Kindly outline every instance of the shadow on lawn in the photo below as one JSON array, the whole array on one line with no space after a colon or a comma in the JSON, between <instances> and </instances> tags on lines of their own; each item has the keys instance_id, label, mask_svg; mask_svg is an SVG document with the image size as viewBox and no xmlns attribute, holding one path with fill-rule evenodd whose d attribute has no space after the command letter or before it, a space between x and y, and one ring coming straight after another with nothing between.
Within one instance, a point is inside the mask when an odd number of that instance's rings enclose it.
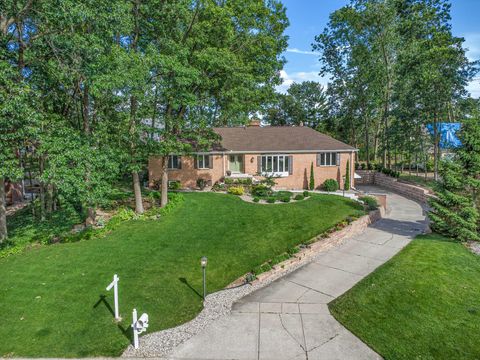
<instances>
[{"instance_id":1,"label":"shadow on lawn","mask_svg":"<svg viewBox=\"0 0 480 360\"><path fill-rule=\"evenodd\" d=\"M194 288L189 284L186 278L182 277L181 277L179 278L178 278L180 282L184 283L187 287L191 289L196 295L203 299L203 296Z\"/></svg>"},{"instance_id":2,"label":"shadow on lawn","mask_svg":"<svg viewBox=\"0 0 480 360\"><path fill-rule=\"evenodd\" d=\"M99 295L99 299L93 306L93 308L97 308L102 303L114 318L115 314L114 310L107 300L106 299L106 295L102 294ZM121 323L117 323L117 327L126 338L131 342L133 338L130 326L124 327Z\"/></svg>"}]
</instances>

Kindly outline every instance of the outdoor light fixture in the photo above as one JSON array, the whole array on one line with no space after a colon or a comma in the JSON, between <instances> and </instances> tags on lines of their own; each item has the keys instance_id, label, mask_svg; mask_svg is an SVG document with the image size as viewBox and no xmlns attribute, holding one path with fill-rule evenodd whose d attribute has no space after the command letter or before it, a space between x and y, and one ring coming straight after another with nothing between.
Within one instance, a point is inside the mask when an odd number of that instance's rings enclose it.
<instances>
[{"instance_id":1,"label":"outdoor light fixture","mask_svg":"<svg viewBox=\"0 0 480 360\"><path fill-rule=\"evenodd\" d=\"M203 272L203 298L205 301L206 295L206 268L208 260L207 257L203 256L201 259L201 264Z\"/></svg>"}]
</instances>

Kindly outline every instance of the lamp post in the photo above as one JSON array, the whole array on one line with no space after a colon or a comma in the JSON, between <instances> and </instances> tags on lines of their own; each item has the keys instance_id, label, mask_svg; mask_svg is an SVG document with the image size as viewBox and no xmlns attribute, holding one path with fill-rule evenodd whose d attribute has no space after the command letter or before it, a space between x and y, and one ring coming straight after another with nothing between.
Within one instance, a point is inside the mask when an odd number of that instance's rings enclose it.
<instances>
[{"instance_id":1,"label":"lamp post","mask_svg":"<svg viewBox=\"0 0 480 360\"><path fill-rule=\"evenodd\" d=\"M203 272L203 298L205 301L206 295L206 268L208 260L207 257L203 256L201 259L201 264Z\"/></svg>"}]
</instances>

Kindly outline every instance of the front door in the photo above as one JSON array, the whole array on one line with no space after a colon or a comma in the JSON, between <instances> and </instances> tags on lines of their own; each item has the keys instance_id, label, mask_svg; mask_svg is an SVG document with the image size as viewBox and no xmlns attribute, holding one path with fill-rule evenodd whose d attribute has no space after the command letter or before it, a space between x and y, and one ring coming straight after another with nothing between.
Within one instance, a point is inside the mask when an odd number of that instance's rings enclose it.
<instances>
[{"instance_id":1,"label":"front door","mask_svg":"<svg viewBox=\"0 0 480 360\"><path fill-rule=\"evenodd\" d=\"M233 173L242 173L243 169L243 155L230 155L229 158L229 170Z\"/></svg>"}]
</instances>

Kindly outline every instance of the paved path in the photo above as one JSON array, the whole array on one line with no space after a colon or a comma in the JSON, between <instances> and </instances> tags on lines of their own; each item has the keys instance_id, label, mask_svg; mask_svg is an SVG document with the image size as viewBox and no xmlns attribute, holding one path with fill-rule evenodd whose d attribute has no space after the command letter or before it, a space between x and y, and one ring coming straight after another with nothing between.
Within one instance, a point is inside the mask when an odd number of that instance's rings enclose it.
<instances>
[{"instance_id":1,"label":"paved path","mask_svg":"<svg viewBox=\"0 0 480 360\"><path fill-rule=\"evenodd\" d=\"M251 294L235 304L230 315L220 319L173 351L172 359L206 360L229 359L249 360L266 359L276 360L291 359L377 359L381 357L377 354L335 320L328 310L327 303L344 293L360 280L389 259L410 242L413 237L424 230L424 217L420 205L403 197L388 192L388 210L385 218L377 222L363 233L322 254L313 262L262 289ZM368 188L378 192L386 192L375 188Z\"/></svg>"}]
</instances>

